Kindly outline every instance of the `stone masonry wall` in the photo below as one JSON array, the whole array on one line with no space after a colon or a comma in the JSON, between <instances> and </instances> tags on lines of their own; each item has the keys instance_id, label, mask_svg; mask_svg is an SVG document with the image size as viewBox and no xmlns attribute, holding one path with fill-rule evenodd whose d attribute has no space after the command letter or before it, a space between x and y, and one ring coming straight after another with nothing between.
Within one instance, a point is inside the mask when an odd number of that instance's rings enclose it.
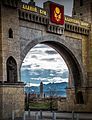
<instances>
[{"instance_id":1,"label":"stone masonry wall","mask_svg":"<svg viewBox=\"0 0 92 120\"><path fill-rule=\"evenodd\" d=\"M1 93L0 94L0 98L3 98L1 99L0 100L3 102L0 102L0 106L4 109L0 109L0 120L6 119L5 120L7 119L5 118L11 118L12 116L13 111L15 115L15 117L20 117L21 116L22 117L23 116L24 108L24 90L23 85L3 85L0 87L0 91L4 91Z\"/></svg>"},{"instance_id":2,"label":"stone masonry wall","mask_svg":"<svg viewBox=\"0 0 92 120\"><path fill-rule=\"evenodd\" d=\"M17 67L18 71L17 69L18 76L18 80L20 80L19 70L20 56L20 47L19 32L19 21L18 14L18 10L11 7L7 7L2 5L1 8L1 12L2 12L1 16L2 28L1 27L2 31L2 55L3 53L2 57L3 61L2 62L3 68L2 72L3 70L3 79L1 80L6 81L7 81L7 73L6 68L7 70L6 66L6 63L7 59L11 56L16 60L17 64ZM13 38L9 38L9 29L11 28L13 32Z\"/></svg>"}]
</instances>

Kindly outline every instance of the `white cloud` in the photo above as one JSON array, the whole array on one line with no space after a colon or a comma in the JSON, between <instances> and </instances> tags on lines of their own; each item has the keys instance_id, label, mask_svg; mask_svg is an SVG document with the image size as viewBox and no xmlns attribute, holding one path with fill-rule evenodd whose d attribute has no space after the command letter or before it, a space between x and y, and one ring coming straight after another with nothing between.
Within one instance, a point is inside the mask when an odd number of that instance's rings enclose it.
<instances>
[{"instance_id":1,"label":"white cloud","mask_svg":"<svg viewBox=\"0 0 92 120\"><path fill-rule=\"evenodd\" d=\"M37 86L39 86L39 84L33 83L28 83L24 86L26 87Z\"/></svg>"},{"instance_id":2,"label":"white cloud","mask_svg":"<svg viewBox=\"0 0 92 120\"><path fill-rule=\"evenodd\" d=\"M66 64L62 58L58 53L56 54L50 54L50 55L46 53L47 49L46 47L44 48L38 48L40 47L37 48L35 47L31 50L30 51L27 55L23 62L23 66L31 65L30 69L46 69L61 70L62 72L63 69L67 69L67 68ZM54 51L52 48L48 47L48 50ZM36 56L37 57L32 57L32 56ZM42 45L38 45L36 46L40 46ZM52 59L52 61L49 60Z\"/></svg>"}]
</instances>

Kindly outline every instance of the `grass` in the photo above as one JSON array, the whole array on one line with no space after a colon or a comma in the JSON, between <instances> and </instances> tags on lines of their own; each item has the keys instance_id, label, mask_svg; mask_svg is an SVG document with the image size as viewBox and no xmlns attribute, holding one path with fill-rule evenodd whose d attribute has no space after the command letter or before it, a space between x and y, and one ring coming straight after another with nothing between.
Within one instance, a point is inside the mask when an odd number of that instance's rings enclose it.
<instances>
[{"instance_id":1,"label":"grass","mask_svg":"<svg viewBox=\"0 0 92 120\"><path fill-rule=\"evenodd\" d=\"M37 102L35 103L31 102L29 106L30 106L30 109L49 109L50 107L50 106L49 102L45 102L47 103L43 102L41 103Z\"/></svg>"},{"instance_id":2,"label":"grass","mask_svg":"<svg viewBox=\"0 0 92 120\"><path fill-rule=\"evenodd\" d=\"M50 101L46 101L42 100L44 101L29 101L29 103L25 102L25 110L31 109L32 110L50 110L55 109L56 111L57 107L57 102L56 101L48 100Z\"/></svg>"}]
</instances>

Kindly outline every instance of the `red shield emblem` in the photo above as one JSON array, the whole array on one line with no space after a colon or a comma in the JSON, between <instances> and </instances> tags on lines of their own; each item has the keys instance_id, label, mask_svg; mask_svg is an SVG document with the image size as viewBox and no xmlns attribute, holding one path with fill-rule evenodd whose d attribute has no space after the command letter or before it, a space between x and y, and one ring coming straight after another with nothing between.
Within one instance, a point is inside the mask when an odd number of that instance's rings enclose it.
<instances>
[{"instance_id":1,"label":"red shield emblem","mask_svg":"<svg viewBox=\"0 0 92 120\"><path fill-rule=\"evenodd\" d=\"M56 3L51 2L50 5L50 19L52 23L60 24L63 25L64 23L64 6L56 4Z\"/></svg>"}]
</instances>

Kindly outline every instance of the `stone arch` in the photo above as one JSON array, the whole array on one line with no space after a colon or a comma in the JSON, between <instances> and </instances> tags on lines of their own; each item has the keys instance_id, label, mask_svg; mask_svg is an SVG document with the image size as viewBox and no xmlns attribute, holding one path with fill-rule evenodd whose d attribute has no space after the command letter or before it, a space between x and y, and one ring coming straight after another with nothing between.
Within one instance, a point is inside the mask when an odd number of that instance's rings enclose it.
<instances>
[{"instance_id":1,"label":"stone arch","mask_svg":"<svg viewBox=\"0 0 92 120\"><path fill-rule=\"evenodd\" d=\"M9 83L13 83L17 82L17 64L15 59L11 56L7 59L6 65L7 67L7 82Z\"/></svg>"},{"instance_id":2,"label":"stone arch","mask_svg":"<svg viewBox=\"0 0 92 120\"><path fill-rule=\"evenodd\" d=\"M56 35L45 35L47 36L40 37L29 42L24 48L21 52L21 64L22 64L23 61L26 55L29 51L32 48L36 45L40 43L45 44L46 44L51 47L55 49L64 59L67 65L72 78L72 82L74 86L75 90L75 96L77 93L78 89L83 87L84 85L85 87L85 77L84 73L85 73L83 69L82 63L78 53L76 51L69 43L70 42L65 42L68 41L64 39L68 39L63 36L60 36L60 37ZM20 64L20 68L21 66Z\"/></svg>"}]
</instances>

